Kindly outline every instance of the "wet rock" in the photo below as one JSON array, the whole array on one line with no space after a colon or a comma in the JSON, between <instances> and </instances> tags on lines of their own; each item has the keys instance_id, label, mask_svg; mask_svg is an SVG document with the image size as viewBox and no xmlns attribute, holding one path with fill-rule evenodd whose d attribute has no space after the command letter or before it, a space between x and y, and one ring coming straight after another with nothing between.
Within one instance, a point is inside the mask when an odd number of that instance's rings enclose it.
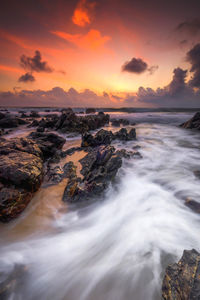
<instances>
[{"instance_id":1,"label":"wet rock","mask_svg":"<svg viewBox=\"0 0 200 300\"><path fill-rule=\"evenodd\" d=\"M102 129L99 131L93 136L89 133L86 133L82 135L82 141L81 146L84 147L92 147L102 145L107 145L111 144L112 141L116 139L124 141L128 141L133 140L136 138L136 132L134 128L133 128L128 132L126 128L122 128L114 134L113 135L112 131L109 131Z\"/></svg>"},{"instance_id":2,"label":"wet rock","mask_svg":"<svg viewBox=\"0 0 200 300\"><path fill-rule=\"evenodd\" d=\"M0 113L0 120L6 117L6 114L5 114L1 112Z\"/></svg>"},{"instance_id":3,"label":"wet rock","mask_svg":"<svg viewBox=\"0 0 200 300\"><path fill-rule=\"evenodd\" d=\"M6 118L2 118L0 121L0 128L14 128L19 126L19 123L17 118L13 117L5 117Z\"/></svg>"},{"instance_id":4,"label":"wet rock","mask_svg":"<svg viewBox=\"0 0 200 300\"><path fill-rule=\"evenodd\" d=\"M94 108L87 108L85 112L87 113L85 114L91 114L96 113L96 109Z\"/></svg>"},{"instance_id":5,"label":"wet rock","mask_svg":"<svg viewBox=\"0 0 200 300\"><path fill-rule=\"evenodd\" d=\"M98 115L78 116L70 109L69 109L62 112L61 116L59 116L58 120L55 125L55 129L60 131L63 133L70 133L75 132L80 133L84 133L90 130L94 130L103 126L109 122L109 115L105 115L104 113L99 113Z\"/></svg>"},{"instance_id":6,"label":"wet rock","mask_svg":"<svg viewBox=\"0 0 200 300\"><path fill-rule=\"evenodd\" d=\"M45 128L43 127L38 127L36 131L39 132L44 132L45 130Z\"/></svg>"},{"instance_id":7,"label":"wet rock","mask_svg":"<svg viewBox=\"0 0 200 300\"><path fill-rule=\"evenodd\" d=\"M188 198L187 198L185 202L185 205L195 212L199 214L200 212L200 203L192 199Z\"/></svg>"},{"instance_id":8,"label":"wet rock","mask_svg":"<svg viewBox=\"0 0 200 300\"><path fill-rule=\"evenodd\" d=\"M165 275L163 282L162 289L162 300L181 300L200 299L200 255L197 251L193 249L194 250L184 250L183 255L179 262L168 266L166 270Z\"/></svg>"},{"instance_id":9,"label":"wet rock","mask_svg":"<svg viewBox=\"0 0 200 300\"><path fill-rule=\"evenodd\" d=\"M56 153L57 150L62 149L63 146L66 140L56 134L52 133L33 132L28 136L28 137L36 142L41 150L45 159L46 159L52 156Z\"/></svg>"},{"instance_id":10,"label":"wet rock","mask_svg":"<svg viewBox=\"0 0 200 300\"><path fill-rule=\"evenodd\" d=\"M43 166L42 153L40 149L37 144L32 141L28 139L20 138L22 139L16 138L15 139L5 140L1 140L0 145L0 221L7 222L18 216L25 208L28 204L32 197L34 192L40 187L42 181L43 175Z\"/></svg>"},{"instance_id":11,"label":"wet rock","mask_svg":"<svg viewBox=\"0 0 200 300\"><path fill-rule=\"evenodd\" d=\"M186 129L195 129L200 130L200 112L197 112L191 119L180 125L182 127Z\"/></svg>"},{"instance_id":12,"label":"wet rock","mask_svg":"<svg viewBox=\"0 0 200 300\"><path fill-rule=\"evenodd\" d=\"M120 168L122 164L122 160L120 156L115 152L115 148L111 146L100 146L91 150L84 158L80 160L82 166L81 173L83 176L83 178L78 178L75 176L69 181L66 187L63 197L63 201L74 203L78 202L87 201L100 197L110 183L115 177L119 168Z\"/></svg>"},{"instance_id":13,"label":"wet rock","mask_svg":"<svg viewBox=\"0 0 200 300\"><path fill-rule=\"evenodd\" d=\"M122 149L115 152L119 155L120 155L121 158L125 158L127 159L134 158L141 159L142 157L142 155L137 151L128 151L124 149Z\"/></svg>"},{"instance_id":14,"label":"wet rock","mask_svg":"<svg viewBox=\"0 0 200 300\"><path fill-rule=\"evenodd\" d=\"M127 141L134 140L136 137L136 132L134 128L133 128L128 132L126 128L121 128L119 131L114 134L114 139L117 139L123 141Z\"/></svg>"}]
</instances>

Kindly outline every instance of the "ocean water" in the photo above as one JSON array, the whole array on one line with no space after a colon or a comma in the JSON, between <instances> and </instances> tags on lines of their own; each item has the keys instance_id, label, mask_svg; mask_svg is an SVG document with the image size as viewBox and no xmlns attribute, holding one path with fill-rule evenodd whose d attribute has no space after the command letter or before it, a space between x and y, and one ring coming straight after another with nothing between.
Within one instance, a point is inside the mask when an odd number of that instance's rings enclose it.
<instances>
[{"instance_id":1,"label":"ocean water","mask_svg":"<svg viewBox=\"0 0 200 300\"><path fill-rule=\"evenodd\" d=\"M130 150L137 145L141 147L139 150L144 159L123 160L123 165L117 176L115 184L109 187L103 200L84 207L73 209L68 208L60 201L64 187L63 183L50 189L43 189L38 192L29 206L17 220L9 224L1 226L0 251L0 282L7 277L18 264L26 267L26 271L19 284L14 285L13 289L8 299L25 300L105 300L155 300L160 299L162 281L165 269L168 264L179 260L184 249L193 249L200 250L200 215L192 211L183 204L189 198L200 202L200 180L193 173L200 170L200 140L198 132L182 129L178 125L191 117L193 113L112 113L111 118L126 118L136 123L137 140L123 143L115 142L115 147ZM76 137L76 142L80 143L80 137Z\"/></svg>"}]
</instances>

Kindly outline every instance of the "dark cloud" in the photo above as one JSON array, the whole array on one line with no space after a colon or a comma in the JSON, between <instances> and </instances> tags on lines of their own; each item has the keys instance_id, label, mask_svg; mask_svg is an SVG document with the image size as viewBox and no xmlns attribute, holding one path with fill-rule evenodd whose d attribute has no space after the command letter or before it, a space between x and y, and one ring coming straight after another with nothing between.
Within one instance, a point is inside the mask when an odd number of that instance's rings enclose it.
<instances>
[{"instance_id":1,"label":"dark cloud","mask_svg":"<svg viewBox=\"0 0 200 300\"><path fill-rule=\"evenodd\" d=\"M147 63L140 58L133 58L129 61L125 62L123 66L122 67L122 71L124 71L132 73L140 74L146 72L144 71L148 71L150 75L154 74L154 73L158 68L158 66L157 65L149 67Z\"/></svg>"},{"instance_id":2,"label":"dark cloud","mask_svg":"<svg viewBox=\"0 0 200 300\"><path fill-rule=\"evenodd\" d=\"M176 26L176 31L182 32L185 31L192 35L195 35L200 32L200 19L198 18L190 20L189 20L179 23L177 27Z\"/></svg>"},{"instance_id":3,"label":"dark cloud","mask_svg":"<svg viewBox=\"0 0 200 300\"><path fill-rule=\"evenodd\" d=\"M150 75L153 75L156 71L157 69L158 71L159 66L157 65L153 66L152 66L148 68L148 71Z\"/></svg>"},{"instance_id":4,"label":"dark cloud","mask_svg":"<svg viewBox=\"0 0 200 300\"><path fill-rule=\"evenodd\" d=\"M125 102L129 103L129 106L135 102L139 102L143 105L154 105L162 107L200 107L200 91L195 91L186 81L187 74L187 70L184 70L180 68L173 69L173 76L172 80L168 85L163 88L158 88L155 90L151 88L147 87L148 88L140 87L135 96L130 96L124 99Z\"/></svg>"},{"instance_id":5,"label":"dark cloud","mask_svg":"<svg viewBox=\"0 0 200 300\"><path fill-rule=\"evenodd\" d=\"M187 52L186 59L191 65L190 73L191 71L193 74L191 79L189 82L189 83L191 87L200 88L200 43L198 44L196 44L191 50Z\"/></svg>"},{"instance_id":6,"label":"dark cloud","mask_svg":"<svg viewBox=\"0 0 200 300\"><path fill-rule=\"evenodd\" d=\"M186 87L186 82L185 84L187 74L187 70L184 70L180 68L175 68L173 72L173 78L171 82L167 88L166 88L170 95L175 96L180 93L184 91Z\"/></svg>"},{"instance_id":7,"label":"dark cloud","mask_svg":"<svg viewBox=\"0 0 200 300\"><path fill-rule=\"evenodd\" d=\"M30 73L26 72L28 73L26 73L19 78L18 81L21 82L28 83L26 82L31 82L35 81L35 77Z\"/></svg>"},{"instance_id":8,"label":"dark cloud","mask_svg":"<svg viewBox=\"0 0 200 300\"><path fill-rule=\"evenodd\" d=\"M49 72L47 73L53 72L53 69L50 67L49 67L47 62L46 61L42 61L42 59L40 51L36 50L35 53L36 54L32 57L29 57L25 55L22 55L20 58L20 65L26 70L28 70L32 72Z\"/></svg>"},{"instance_id":9,"label":"dark cloud","mask_svg":"<svg viewBox=\"0 0 200 300\"><path fill-rule=\"evenodd\" d=\"M148 67L147 63L142 60L143 59L137 58L133 58L129 61L125 62L123 66L122 67L122 71L124 71L132 73L140 74L144 72L148 69Z\"/></svg>"}]
</instances>

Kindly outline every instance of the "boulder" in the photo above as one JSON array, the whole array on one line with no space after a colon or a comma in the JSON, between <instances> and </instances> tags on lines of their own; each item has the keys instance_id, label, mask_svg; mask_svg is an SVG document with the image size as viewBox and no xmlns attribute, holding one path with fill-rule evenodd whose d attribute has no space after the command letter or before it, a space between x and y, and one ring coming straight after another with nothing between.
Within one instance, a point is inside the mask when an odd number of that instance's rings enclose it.
<instances>
[{"instance_id":1,"label":"boulder","mask_svg":"<svg viewBox=\"0 0 200 300\"><path fill-rule=\"evenodd\" d=\"M20 138L22 139L16 138L15 139L5 140L1 140L0 145L0 221L7 222L18 216L25 208L28 204L32 197L34 192L40 187L42 181L43 175L43 166L42 153L39 147L32 141L28 139Z\"/></svg>"},{"instance_id":2,"label":"boulder","mask_svg":"<svg viewBox=\"0 0 200 300\"><path fill-rule=\"evenodd\" d=\"M166 270L163 282L162 289L162 300L185 300L200 299L200 255L197 251L193 249L194 250L184 250L183 255L179 262L168 266Z\"/></svg>"},{"instance_id":3,"label":"boulder","mask_svg":"<svg viewBox=\"0 0 200 300\"><path fill-rule=\"evenodd\" d=\"M121 126L119 125L121 125L125 126L130 124L129 120L125 119L112 119L111 122L112 126L119 127Z\"/></svg>"},{"instance_id":4,"label":"boulder","mask_svg":"<svg viewBox=\"0 0 200 300\"><path fill-rule=\"evenodd\" d=\"M122 166L122 161L121 156L115 153L115 148L111 146L100 146L91 150L84 158L80 160L82 166L81 173L84 178L79 178L75 175L72 176L67 185L63 197L63 201L73 203L92 200L97 198L101 196L103 192L108 186L115 177L119 168Z\"/></svg>"},{"instance_id":5,"label":"boulder","mask_svg":"<svg viewBox=\"0 0 200 300\"><path fill-rule=\"evenodd\" d=\"M40 117L39 113L35 111L31 111L30 116L32 118L39 118Z\"/></svg>"},{"instance_id":6,"label":"boulder","mask_svg":"<svg viewBox=\"0 0 200 300\"><path fill-rule=\"evenodd\" d=\"M38 145L43 154L44 158L46 159L52 156L56 153L57 150L62 149L63 146L66 140L62 137L57 135L58 134L51 133L33 132L28 136L28 137L36 142Z\"/></svg>"},{"instance_id":7,"label":"boulder","mask_svg":"<svg viewBox=\"0 0 200 300\"><path fill-rule=\"evenodd\" d=\"M186 129L195 129L200 130L200 112L197 112L191 119L180 125L182 127Z\"/></svg>"}]
</instances>

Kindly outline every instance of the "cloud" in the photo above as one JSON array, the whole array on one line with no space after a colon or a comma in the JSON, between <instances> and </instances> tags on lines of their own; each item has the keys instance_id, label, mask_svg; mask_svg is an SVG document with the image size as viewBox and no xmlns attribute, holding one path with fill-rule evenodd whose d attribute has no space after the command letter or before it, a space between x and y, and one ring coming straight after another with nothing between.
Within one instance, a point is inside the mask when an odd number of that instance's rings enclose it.
<instances>
[{"instance_id":1,"label":"cloud","mask_svg":"<svg viewBox=\"0 0 200 300\"><path fill-rule=\"evenodd\" d=\"M152 75L156 72L157 69L158 71L159 66L157 65L155 65L148 68L148 70L149 74Z\"/></svg>"},{"instance_id":2,"label":"cloud","mask_svg":"<svg viewBox=\"0 0 200 300\"><path fill-rule=\"evenodd\" d=\"M35 81L35 77L30 73L26 72L28 73L26 73L23 75L19 77L18 81L21 82L28 83L26 82L31 82Z\"/></svg>"},{"instance_id":3,"label":"cloud","mask_svg":"<svg viewBox=\"0 0 200 300\"><path fill-rule=\"evenodd\" d=\"M83 27L84 27L92 22L93 14L96 3L91 1L85 0L80 0L77 5L74 11L72 18L73 23L78 26Z\"/></svg>"},{"instance_id":4,"label":"cloud","mask_svg":"<svg viewBox=\"0 0 200 300\"><path fill-rule=\"evenodd\" d=\"M146 72L144 71L148 71L150 75L153 75L155 71L159 68L157 65L149 67L147 63L143 60L140 58L133 58L129 61L125 62L123 66L122 67L122 71L124 71L132 73L140 74Z\"/></svg>"},{"instance_id":5,"label":"cloud","mask_svg":"<svg viewBox=\"0 0 200 300\"><path fill-rule=\"evenodd\" d=\"M191 50L187 52L186 56L186 60L191 64L190 72L193 74L191 79L189 82L190 86L196 88L200 88L200 43L199 43L195 45Z\"/></svg>"},{"instance_id":6,"label":"cloud","mask_svg":"<svg viewBox=\"0 0 200 300\"><path fill-rule=\"evenodd\" d=\"M132 73L140 74L144 72L148 69L148 67L147 63L142 60L143 59L137 58L133 58L129 61L125 62L123 66L122 67L122 71L124 71Z\"/></svg>"},{"instance_id":7,"label":"cloud","mask_svg":"<svg viewBox=\"0 0 200 300\"><path fill-rule=\"evenodd\" d=\"M148 88L140 87L135 96L131 98L127 99L125 97L124 101L129 100L129 104L131 104L131 100L137 102L142 104L140 105L149 105L149 104L158 106L163 107L200 107L200 91L195 91L186 81L187 75L187 71L180 68L175 68L173 71L173 76L172 80L168 85L163 88L158 88L155 90L151 88L147 87Z\"/></svg>"},{"instance_id":8,"label":"cloud","mask_svg":"<svg viewBox=\"0 0 200 300\"><path fill-rule=\"evenodd\" d=\"M85 35L79 34L71 34L64 32L56 31L52 31L52 33L65 40L66 40L71 43L82 49L90 50L94 50L95 51L100 48L101 49L104 45L106 42L110 40L110 37L108 36L102 36L100 31L92 29Z\"/></svg>"},{"instance_id":9,"label":"cloud","mask_svg":"<svg viewBox=\"0 0 200 300\"><path fill-rule=\"evenodd\" d=\"M177 27L176 26L176 31L181 32L186 32L190 34L191 35L196 35L200 30L200 19L198 18L190 20L189 20L179 23Z\"/></svg>"},{"instance_id":10,"label":"cloud","mask_svg":"<svg viewBox=\"0 0 200 300\"><path fill-rule=\"evenodd\" d=\"M35 53L36 54L32 57L29 57L25 55L22 55L20 58L20 65L26 70L28 70L32 72L45 72L49 73L54 71L53 70L51 67L49 67L47 62L46 61L42 61L42 59L40 51L36 50Z\"/></svg>"},{"instance_id":11,"label":"cloud","mask_svg":"<svg viewBox=\"0 0 200 300\"><path fill-rule=\"evenodd\" d=\"M71 88L67 91L59 87L55 87L50 90L46 91L42 90L23 90L12 92L0 92L0 102L2 106L25 106L29 107L32 106L36 106L69 107L67 106L76 107L85 107L89 106L100 107L109 107L112 102L109 97L105 97L102 95L98 95L94 92L88 89L80 92L77 91L73 88Z\"/></svg>"}]
</instances>

